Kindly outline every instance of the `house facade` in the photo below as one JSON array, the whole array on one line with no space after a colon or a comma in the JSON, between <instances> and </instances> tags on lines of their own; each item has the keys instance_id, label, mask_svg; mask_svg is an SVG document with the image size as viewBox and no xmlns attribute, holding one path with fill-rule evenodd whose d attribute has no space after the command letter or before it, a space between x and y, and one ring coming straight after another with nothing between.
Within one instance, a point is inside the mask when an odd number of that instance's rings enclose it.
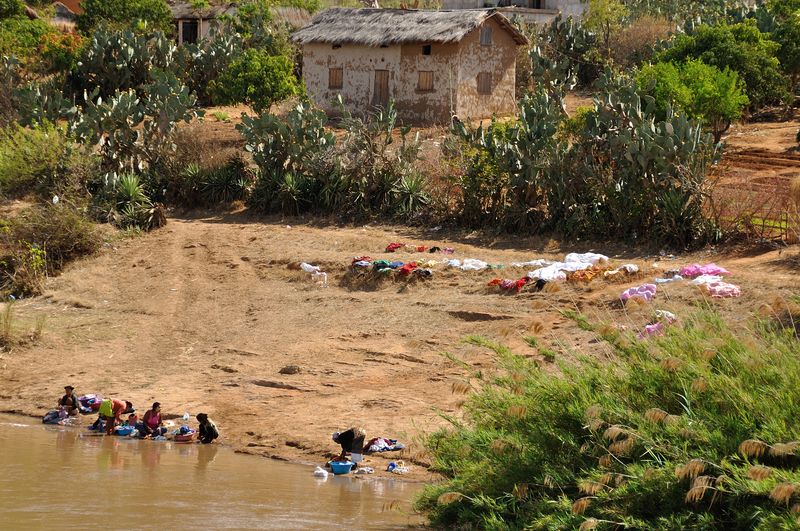
<instances>
[{"instance_id":1,"label":"house facade","mask_svg":"<svg viewBox=\"0 0 800 531\"><path fill-rule=\"evenodd\" d=\"M204 38L218 25L218 19L225 15L235 15L238 6L233 3L221 4L200 8L196 8L188 3L175 3L170 5L173 21L176 26L176 36L178 44L195 43Z\"/></svg>"},{"instance_id":2,"label":"house facade","mask_svg":"<svg viewBox=\"0 0 800 531\"><path fill-rule=\"evenodd\" d=\"M364 114L394 101L400 118L405 123L425 124L448 123L454 115L462 119L476 119L513 113L516 109L515 86L516 48L527 40L498 12L484 10L466 11L419 11L415 10L334 8L324 11L315 17L310 25L293 34L292 38L303 49L303 75L308 95L331 115L338 111L336 100L340 95L347 109L355 114Z\"/></svg>"}]
</instances>

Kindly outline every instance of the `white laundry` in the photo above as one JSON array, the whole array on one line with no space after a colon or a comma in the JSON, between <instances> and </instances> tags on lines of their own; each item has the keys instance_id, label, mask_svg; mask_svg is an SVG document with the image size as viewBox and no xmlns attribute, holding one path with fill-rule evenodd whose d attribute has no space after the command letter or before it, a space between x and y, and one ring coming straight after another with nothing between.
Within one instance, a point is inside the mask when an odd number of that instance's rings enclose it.
<instances>
[{"instance_id":1,"label":"white laundry","mask_svg":"<svg viewBox=\"0 0 800 531\"><path fill-rule=\"evenodd\" d=\"M328 472L322 468L318 466L317 466L312 474L316 477L323 478L327 478L328 476Z\"/></svg>"},{"instance_id":2,"label":"white laundry","mask_svg":"<svg viewBox=\"0 0 800 531\"><path fill-rule=\"evenodd\" d=\"M547 266L553 264L552 260L540 259L536 259L526 262L520 262L510 263L511 267L526 267L539 268Z\"/></svg>"},{"instance_id":3,"label":"white laundry","mask_svg":"<svg viewBox=\"0 0 800 531\"><path fill-rule=\"evenodd\" d=\"M306 263L301 263L300 268L304 271L312 275L312 279L316 281L321 281L325 285L327 285L327 273L321 271L320 267L316 266Z\"/></svg>"},{"instance_id":4,"label":"white laundry","mask_svg":"<svg viewBox=\"0 0 800 531\"><path fill-rule=\"evenodd\" d=\"M594 253L588 252L590 253L570 253L566 255L564 261L568 263L572 262L583 263L590 263L590 265L595 265L599 263L603 263L608 262L609 258L605 255Z\"/></svg>"},{"instance_id":5,"label":"white laundry","mask_svg":"<svg viewBox=\"0 0 800 531\"><path fill-rule=\"evenodd\" d=\"M677 274L670 278L656 278L655 281L656 284L662 284L674 282L683 280L682 276Z\"/></svg>"},{"instance_id":6,"label":"white laundry","mask_svg":"<svg viewBox=\"0 0 800 531\"><path fill-rule=\"evenodd\" d=\"M478 271L484 269L488 267L488 263L477 259L468 258L462 261L455 259L447 260L446 265L450 267L455 267L460 269L464 271Z\"/></svg>"},{"instance_id":7,"label":"white laundry","mask_svg":"<svg viewBox=\"0 0 800 531\"><path fill-rule=\"evenodd\" d=\"M722 281L722 276L716 275L701 275L691 281L691 285L705 285L717 283Z\"/></svg>"},{"instance_id":8,"label":"white laundry","mask_svg":"<svg viewBox=\"0 0 800 531\"><path fill-rule=\"evenodd\" d=\"M567 276L565 273L583 270L590 268L594 264L587 262L557 262L550 265L533 271L528 273L529 278L546 280L547 281L565 281Z\"/></svg>"}]
</instances>

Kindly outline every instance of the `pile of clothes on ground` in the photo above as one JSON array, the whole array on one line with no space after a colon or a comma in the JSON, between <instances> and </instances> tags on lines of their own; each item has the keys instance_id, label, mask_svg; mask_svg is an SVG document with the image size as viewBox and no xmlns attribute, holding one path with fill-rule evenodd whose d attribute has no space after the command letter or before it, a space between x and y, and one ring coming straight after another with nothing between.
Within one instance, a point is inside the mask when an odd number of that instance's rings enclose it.
<instances>
[{"instance_id":1,"label":"pile of clothes on ground","mask_svg":"<svg viewBox=\"0 0 800 531\"><path fill-rule=\"evenodd\" d=\"M405 445L399 442L395 439L390 439L386 437L376 437L369 440L364 446L364 454L397 451L404 449Z\"/></svg>"}]
</instances>

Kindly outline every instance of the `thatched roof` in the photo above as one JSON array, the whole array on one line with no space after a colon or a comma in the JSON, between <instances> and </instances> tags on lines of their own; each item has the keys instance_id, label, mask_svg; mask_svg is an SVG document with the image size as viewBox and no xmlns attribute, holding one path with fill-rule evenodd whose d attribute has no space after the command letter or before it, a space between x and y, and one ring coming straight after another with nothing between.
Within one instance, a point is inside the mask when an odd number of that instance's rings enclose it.
<instances>
[{"instance_id":1,"label":"thatched roof","mask_svg":"<svg viewBox=\"0 0 800 531\"><path fill-rule=\"evenodd\" d=\"M306 10L301 8L289 6L270 6L270 12L275 22L284 24L291 29L299 29L309 24L312 18L310 13Z\"/></svg>"},{"instance_id":2,"label":"thatched roof","mask_svg":"<svg viewBox=\"0 0 800 531\"><path fill-rule=\"evenodd\" d=\"M202 8L197 9L192 7L191 3L179 2L169 5L172 12L173 19L179 20L194 19L214 19L223 15L234 15L237 10L237 3L227 3L212 5Z\"/></svg>"},{"instance_id":3,"label":"thatched roof","mask_svg":"<svg viewBox=\"0 0 800 531\"><path fill-rule=\"evenodd\" d=\"M299 44L319 43L334 44L353 44L374 47L388 45L419 43L449 43L458 42L488 19L492 18L511 34L517 44L523 44L528 41L503 15L493 10L459 10L445 11L357 8L331 8L321 12L314 17L310 25L292 34L292 40Z\"/></svg>"}]
</instances>

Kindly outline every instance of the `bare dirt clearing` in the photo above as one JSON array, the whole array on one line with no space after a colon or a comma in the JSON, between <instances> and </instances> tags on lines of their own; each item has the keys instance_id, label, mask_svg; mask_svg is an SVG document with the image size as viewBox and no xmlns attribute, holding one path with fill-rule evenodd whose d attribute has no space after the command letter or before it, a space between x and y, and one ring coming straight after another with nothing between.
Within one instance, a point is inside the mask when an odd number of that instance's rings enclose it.
<instances>
[{"instance_id":1,"label":"bare dirt clearing","mask_svg":"<svg viewBox=\"0 0 800 531\"><path fill-rule=\"evenodd\" d=\"M385 456L424 462L414 438L421 432L445 424L437 412L457 414L464 396L452 393L453 383L464 380L462 368L441 354L447 350L482 371L491 371L492 357L487 351L461 342L466 335L478 334L502 340L522 354L538 359L546 370L557 370L542 350L554 351L557 359L570 359L577 350L600 358L608 353L602 342L559 312L566 309L582 311L591 322L613 322L637 332L659 307L683 316L704 298L697 288L681 282L660 287L655 304L620 307L617 298L623 289L690 262L715 261L735 272L732 281L742 286L743 298L710 301L731 319L744 323L764 301L800 295L795 249L744 254L705 252L677 258L641 257L623 247L594 249L614 256L614 264L633 262L643 268L644 276L621 283L596 280L587 284L565 283L538 293L527 289L517 296L502 295L485 284L494 277L520 278L529 268L508 268L510 262L562 257L565 252L591 250L579 242L564 247L532 238L479 239L468 234L449 234L398 227L354 227L314 226L298 220L268 222L233 213L171 220L167 227L144 236L115 243L98 256L75 264L48 284L45 296L16 303L17 326L24 330L39 314L48 316L43 339L34 346L5 353L0 357L3 410L39 415L52 407L66 382L75 385L80 393L93 392L131 400L141 409L158 399L169 414L206 411L219 423L225 441L240 450L289 460L318 462L335 448L329 433L353 424L362 424L370 435L388 435L412 444L407 452ZM444 259L443 255L382 252L391 241L455 247L454 258L475 258L508 266L496 271L465 272L438 267L431 279L364 285L346 276L353 256L407 260ZM286 267L297 260L321 265L330 277L327 288L313 283L307 274ZM522 340L529 335L538 336L538 350ZM412 477L427 477L420 466ZM372 461L379 469L384 456Z\"/></svg>"}]
</instances>

